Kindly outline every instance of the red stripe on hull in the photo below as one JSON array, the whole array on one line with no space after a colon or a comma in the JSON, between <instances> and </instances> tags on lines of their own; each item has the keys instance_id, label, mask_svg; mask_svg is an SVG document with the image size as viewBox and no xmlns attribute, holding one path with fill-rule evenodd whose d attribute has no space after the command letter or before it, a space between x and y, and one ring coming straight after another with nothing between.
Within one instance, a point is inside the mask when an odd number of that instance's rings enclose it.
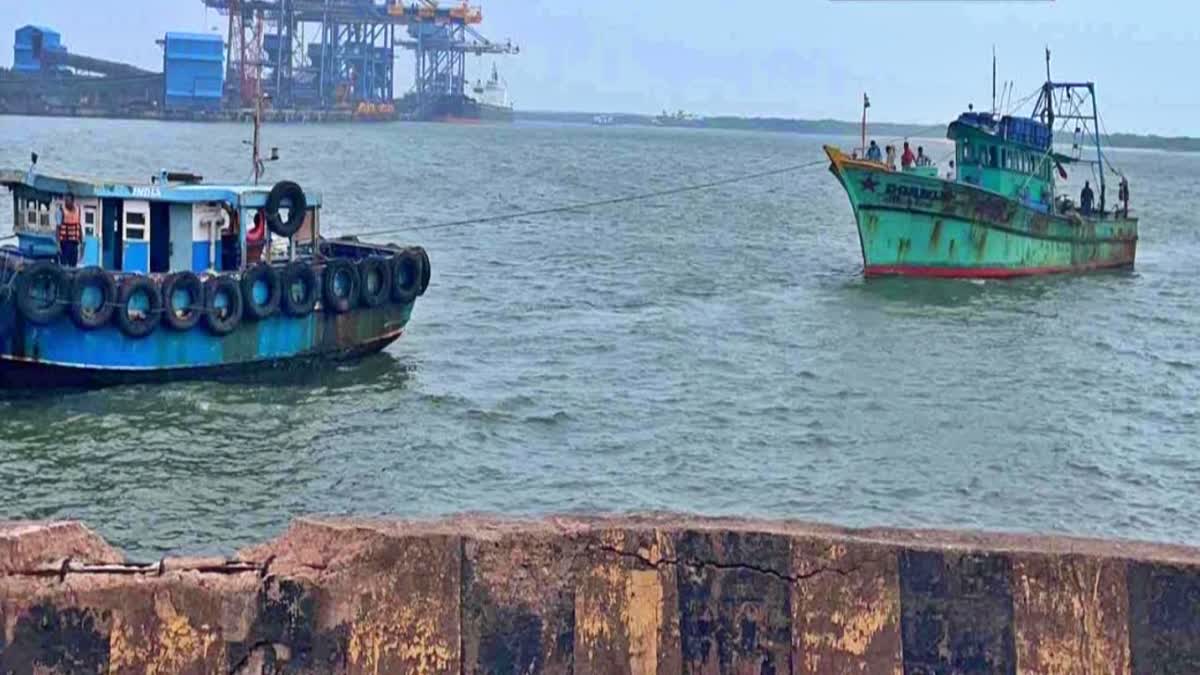
<instances>
[{"instance_id":1,"label":"red stripe on hull","mask_svg":"<svg viewBox=\"0 0 1200 675\"><path fill-rule=\"evenodd\" d=\"M1029 276L1072 273L1131 267L1135 264L1131 261L1123 261L1098 264L1058 267L1002 268L994 267L961 267L910 265L866 265L863 274L868 277L887 276L938 278L1001 279Z\"/></svg>"}]
</instances>

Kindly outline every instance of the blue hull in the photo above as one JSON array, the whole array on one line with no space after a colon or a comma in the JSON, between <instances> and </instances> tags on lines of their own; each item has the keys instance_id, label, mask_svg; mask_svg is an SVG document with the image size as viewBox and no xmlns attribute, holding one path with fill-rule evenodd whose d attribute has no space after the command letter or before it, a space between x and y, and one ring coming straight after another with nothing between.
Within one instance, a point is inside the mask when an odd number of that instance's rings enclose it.
<instances>
[{"instance_id":1,"label":"blue hull","mask_svg":"<svg viewBox=\"0 0 1200 675\"><path fill-rule=\"evenodd\" d=\"M82 330L65 317L43 326L32 324L21 317L10 302L0 308L0 388L29 388L91 386L213 377L225 373L250 372L317 360L350 358L382 349L400 336L411 315L413 303L403 305L387 304L374 308L359 307L340 315L319 309L306 317L296 318L278 315L259 321L243 321L233 333L219 337L199 326L187 331L175 331L162 324L149 337L131 338L111 324L92 330Z\"/></svg>"}]
</instances>

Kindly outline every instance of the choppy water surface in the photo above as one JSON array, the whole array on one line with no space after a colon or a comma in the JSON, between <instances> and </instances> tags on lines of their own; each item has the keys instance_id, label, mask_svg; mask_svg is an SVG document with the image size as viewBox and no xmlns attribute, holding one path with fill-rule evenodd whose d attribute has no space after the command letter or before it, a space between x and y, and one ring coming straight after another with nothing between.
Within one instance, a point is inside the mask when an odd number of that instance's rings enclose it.
<instances>
[{"instance_id":1,"label":"choppy water surface","mask_svg":"<svg viewBox=\"0 0 1200 675\"><path fill-rule=\"evenodd\" d=\"M225 550L278 532L293 515L312 512L423 515L472 510L520 513L661 509L806 518L856 525L947 526L1136 537L1200 544L1200 341L1198 183L1200 156L1127 151L1112 154L1130 176L1143 230L1136 272L1002 282L864 280L850 206L825 169L619 207L468 228L434 230L385 238L427 246L435 265L432 286L415 311L409 335L380 355L354 365L254 381L177 384L0 400L0 517L81 518L132 553ZM817 159L822 139L790 135L583 127L460 127L400 125L267 128L284 157L270 172L324 192L326 232L422 224L654 189ZM0 118L0 165L25 167L29 150L41 152L43 170L143 179L164 166L241 179L246 175L245 126Z\"/></svg>"}]
</instances>

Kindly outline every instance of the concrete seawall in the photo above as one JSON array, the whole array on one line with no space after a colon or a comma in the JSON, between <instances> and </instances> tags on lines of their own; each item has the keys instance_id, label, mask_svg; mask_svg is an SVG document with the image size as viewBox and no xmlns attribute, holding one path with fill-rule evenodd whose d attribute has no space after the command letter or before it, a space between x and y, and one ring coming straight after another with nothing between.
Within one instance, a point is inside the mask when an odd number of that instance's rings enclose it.
<instances>
[{"instance_id":1,"label":"concrete seawall","mask_svg":"<svg viewBox=\"0 0 1200 675\"><path fill-rule=\"evenodd\" d=\"M170 558L144 565L131 563L97 536L74 522L0 524L0 673L128 673L881 673L1200 673L1200 551L1186 547L1060 538L923 531L851 530L800 523L652 516L608 519L556 518L534 521L465 517L436 521L301 519L275 541L241 551L235 560Z\"/></svg>"}]
</instances>

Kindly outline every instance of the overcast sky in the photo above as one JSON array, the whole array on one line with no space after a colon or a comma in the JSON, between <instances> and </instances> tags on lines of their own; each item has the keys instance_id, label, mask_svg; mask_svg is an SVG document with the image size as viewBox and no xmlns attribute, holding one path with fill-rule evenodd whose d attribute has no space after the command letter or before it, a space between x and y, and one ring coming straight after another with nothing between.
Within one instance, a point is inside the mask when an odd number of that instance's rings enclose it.
<instances>
[{"instance_id":1,"label":"overcast sky","mask_svg":"<svg viewBox=\"0 0 1200 675\"><path fill-rule=\"evenodd\" d=\"M1014 101L1034 90L1044 78L1043 46L1050 45L1056 79L1096 80L1103 119L1110 131L1200 135L1200 91L1191 72L1200 57L1200 4L1191 0L928 0L924 1L842 0L482 0L485 21L481 32L495 40L510 38L521 46L521 55L498 60L518 109L656 113L664 109L681 109L700 114L857 119L863 90L870 94L874 119L918 123L943 122L973 103L986 109L990 102L992 45L999 52L1001 80L1015 80ZM205 10L201 0L1 0L7 25L0 32L0 63L11 65L13 29L29 22L59 29L71 51L160 69L161 53L154 41L168 30L224 30L225 19ZM412 56L398 56L398 95L411 84ZM474 67L476 74L490 67L490 56Z\"/></svg>"}]
</instances>

